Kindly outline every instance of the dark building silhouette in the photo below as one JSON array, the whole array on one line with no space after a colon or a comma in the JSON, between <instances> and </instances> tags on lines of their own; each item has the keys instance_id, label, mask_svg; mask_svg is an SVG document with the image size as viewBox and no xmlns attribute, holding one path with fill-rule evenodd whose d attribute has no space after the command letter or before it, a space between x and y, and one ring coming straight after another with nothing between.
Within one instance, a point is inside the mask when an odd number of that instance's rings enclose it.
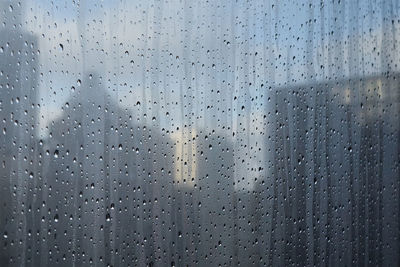
<instances>
[{"instance_id":1,"label":"dark building silhouette","mask_svg":"<svg viewBox=\"0 0 400 267\"><path fill-rule=\"evenodd\" d=\"M379 76L356 78L340 81L324 82L301 86L275 89L275 103L272 120L274 125L271 138L274 145L274 159L270 167L273 171L256 185L253 210L258 237L265 242L259 242L256 252L267 266L343 265L398 265L399 259L399 201L399 130L399 75L394 73L386 73Z\"/></svg>"},{"instance_id":2,"label":"dark building silhouette","mask_svg":"<svg viewBox=\"0 0 400 267\"><path fill-rule=\"evenodd\" d=\"M0 266L11 264L18 266L22 264L26 251L30 250L32 243L31 234L29 225L32 218L32 210L30 204L37 192L36 183L36 167L37 154L35 153L37 146L35 134L37 122L37 107L36 103L38 90L37 85L38 63L37 55L38 47L36 37L24 31L22 27L22 9L20 4L4 1L0 1L0 20L2 24L0 31L0 132L0 227L1 234L0 239Z\"/></svg>"},{"instance_id":3,"label":"dark building silhouette","mask_svg":"<svg viewBox=\"0 0 400 267\"><path fill-rule=\"evenodd\" d=\"M174 156L174 164L176 168L173 201L173 237L172 241L174 254L173 263L177 266L188 266L197 265L201 266L212 265L232 265L234 261L235 233L235 207L233 146L228 137L223 134L213 131L209 132L202 129L180 129L172 133L176 150Z\"/></svg>"},{"instance_id":4,"label":"dark building silhouette","mask_svg":"<svg viewBox=\"0 0 400 267\"><path fill-rule=\"evenodd\" d=\"M106 92L101 76L92 71L84 74L73 95L63 106L63 115L51 125L49 137L45 142L45 161L49 162L44 180L47 190L43 197L44 208L43 213L42 233L46 235L47 241L41 249L43 254L47 251L52 251L52 255L45 255L39 265L53 265L66 266L88 264L102 264L114 266L127 265L153 265L157 262L165 264L169 261L171 207L172 179L172 145L168 138L157 129L135 123L131 114L117 105L110 94Z\"/></svg>"},{"instance_id":5,"label":"dark building silhouette","mask_svg":"<svg viewBox=\"0 0 400 267\"><path fill-rule=\"evenodd\" d=\"M200 154L198 161L198 170L196 174L198 177L198 198L201 203L198 226L200 232L199 265L231 265L234 261L235 232L234 217L235 212L234 193L234 178L233 173L234 165L233 156L234 150L232 145L227 136L213 132L200 136L200 142L199 146Z\"/></svg>"}]
</instances>

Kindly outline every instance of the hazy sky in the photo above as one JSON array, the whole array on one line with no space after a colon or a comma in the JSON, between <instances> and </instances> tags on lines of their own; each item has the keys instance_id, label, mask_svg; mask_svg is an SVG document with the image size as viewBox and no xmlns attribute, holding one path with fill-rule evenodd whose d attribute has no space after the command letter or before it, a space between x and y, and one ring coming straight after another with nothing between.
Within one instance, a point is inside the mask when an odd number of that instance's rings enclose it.
<instances>
[{"instance_id":1,"label":"hazy sky","mask_svg":"<svg viewBox=\"0 0 400 267\"><path fill-rule=\"evenodd\" d=\"M196 121L198 126L214 126L208 117L212 115L227 125L239 112L236 107L246 106L246 111L261 117L264 110L260 107L269 93L265 88L276 87L354 76L370 75L384 71L388 66L381 66L388 54L392 59L390 70L397 70L399 60L394 41L399 31L399 8L395 8L390 1L361 1L356 5L353 0L339 3L325 3L321 6L320 1L233 1L229 0L211 1L59 1L29 0L21 2L23 11L21 22L26 30L37 36L40 53L39 60L41 76L39 82L41 113L39 132L42 136L47 134L46 125L61 115L61 107L73 93L72 89L85 72L95 71L103 78L102 83L118 103L136 113L139 117L146 112L148 121L155 116L169 113L171 117L159 116L161 127L171 128L193 122L186 114L193 113L199 117ZM14 14L19 11L14 1L2 0L6 8L13 4ZM139 108L135 105L138 101L145 104ZM206 111L209 104L217 108ZM230 112L222 111L230 108Z\"/></svg>"}]
</instances>

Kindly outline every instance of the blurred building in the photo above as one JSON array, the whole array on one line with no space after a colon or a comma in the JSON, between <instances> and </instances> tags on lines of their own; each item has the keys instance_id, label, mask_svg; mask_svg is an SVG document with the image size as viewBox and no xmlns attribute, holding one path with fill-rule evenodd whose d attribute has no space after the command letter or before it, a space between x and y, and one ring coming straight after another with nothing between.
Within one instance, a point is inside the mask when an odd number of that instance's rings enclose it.
<instances>
[{"instance_id":1,"label":"blurred building","mask_svg":"<svg viewBox=\"0 0 400 267\"><path fill-rule=\"evenodd\" d=\"M399 208L398 197L400 169L398 164L399 160L399 81L400 76L394 72L375 76L355 78L274 89L275 112L273 117L274 125L272 138L274 159L271 167L273 172L258 183L254 202L257 206L253 208L257 222L257 234L264 242L258 243L258 256L268 265L319 265L323 264L336 265L389 265L399 262L398 224Z\"/></svg>"},{"instance_id":2,"label":"blurred building","mask_svg":"<svg viewBox=\"0 0 400 267\"><path fill-rule=\"evenodd\" d=\"M76 91L63 106L63 115L50 126L49 138L45 140L47 166L44 181L47 192L43 196L43 212L42 234L46 236L46 242L42 244L41 251L43 256L41 264L65 266L88 264L92 263L116 266L129 264L142 265L150 265L169 262L169 254L171 226L171 188L173 179L172 154L172 145L168 138L151 127L133 123L132 116L128 111L121 108L114 102L115 98L108 93L101 76L94 71L85 73ZM52 252L50 256L44 254L47 250Z\"/></svg>"},{"instance_id":3,"label":"blurred building","mask_svg":"<svg viewBox=\"0 0 400 267\"><path fill-rule=\"evenodd\" d=\"M36 152L37 144L35 135L38 111L37 107L38 51L37 38L23 29L22 23L23 11L19 3L0 1L0 19L2 26L0 30L0 120L0 203L0 229L1 233L0 266L6 266L8 262L17 265L22 265L21 259L32 256L31 251L32 244L30 223L32 216L32 202L39 190L36 186L37 178L37 156Z\"/></svg>"},{"instance_id":4,"label":"blurred building","mask_svg":"<svg viewBox=\"0 0 400 267\"><path fill-rule=\"evenodd\" d=\"M173 215L176 230L173 235L176 246L176 256L174 262L177 266L205 265L210 264L231 265L234 260L235 235L234 226L234 193L233 160L233 145L225 135L214 132L208 132L203 129L182 129L171 133L176 150L174 164L176 168L174 190Z\"/></svg>"}]
</instances>

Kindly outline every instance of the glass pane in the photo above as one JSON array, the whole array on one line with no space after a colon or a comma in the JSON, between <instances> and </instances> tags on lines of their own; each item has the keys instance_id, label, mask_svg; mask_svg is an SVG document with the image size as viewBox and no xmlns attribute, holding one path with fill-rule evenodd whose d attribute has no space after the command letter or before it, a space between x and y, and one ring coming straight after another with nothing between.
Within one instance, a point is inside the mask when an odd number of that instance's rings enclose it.
<instances>
[{"instance_id":1,"label":"glass pane","mask_svg":"<svg viewBox=\"0 0 400 267\"><path fill-rule=\"evenodd\" d=\"M264 0L244 1L136 0L98 1L0 0L0 266L367 266L399 266L400 170L400 52L400 9L398 1L362 1Z\"/></svg>"}]
</instances>

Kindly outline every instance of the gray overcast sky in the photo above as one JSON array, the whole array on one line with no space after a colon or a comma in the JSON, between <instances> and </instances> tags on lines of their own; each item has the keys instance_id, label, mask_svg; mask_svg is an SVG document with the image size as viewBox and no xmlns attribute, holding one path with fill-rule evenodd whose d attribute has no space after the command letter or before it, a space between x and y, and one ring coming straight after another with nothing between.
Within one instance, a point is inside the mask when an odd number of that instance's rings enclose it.
<instances>
[{"instance_id":1,"label":"gray overcast sky","mask_svg":"<svg viewBox=\"0 0 400 267\"><path fill-rule=\"evenodd\" d=\"M191 108L199 112L209 102L221 107L246 106L249 112L255 112L265 100L260 97L248 102L249 97L261 96L260 83L272 86L285 86L329 79L373 74L385 71L388 66L381 66L383 52L392 56L391 70L397 71L399 58L392 43L399 30L399 20L397 3L389 1L360 1L357 6L352 0L339 3L325 3L321 9L320 1L188 1L59 1L29 0L21 2L24 14L21 21L24 28L38 37L40 53L39 60L41 76L39 83L41 108L40 135L47 135L46 125L61 114L61 107L73 93L72 89L85 71L95 71L100 74L107 89L122 106L132 109L137 101L144 103L158 102L166 105L165 110L171 114L173 121L160 121L163 127L174 128L187 122L180 115L183 108L187 108L190 100L185 96L189 94L197 98ZM154 109L140 112L149 114L148 119L154 117ZM209 91L219 88L221 92L217 98ZM393 21L383 21L381 17L391 17ZM238 95L237 103L229 98ZM344 57L354 62L344 63ZM226 116L213 110L216 116ZM389 40L382 46L382 38ZM199 118L200 125L206 122ZM192 77L192 81L187 81L186 77ZM18 8L14 6L14 12L18 12Z\"/></svg>"}]
</instances>

